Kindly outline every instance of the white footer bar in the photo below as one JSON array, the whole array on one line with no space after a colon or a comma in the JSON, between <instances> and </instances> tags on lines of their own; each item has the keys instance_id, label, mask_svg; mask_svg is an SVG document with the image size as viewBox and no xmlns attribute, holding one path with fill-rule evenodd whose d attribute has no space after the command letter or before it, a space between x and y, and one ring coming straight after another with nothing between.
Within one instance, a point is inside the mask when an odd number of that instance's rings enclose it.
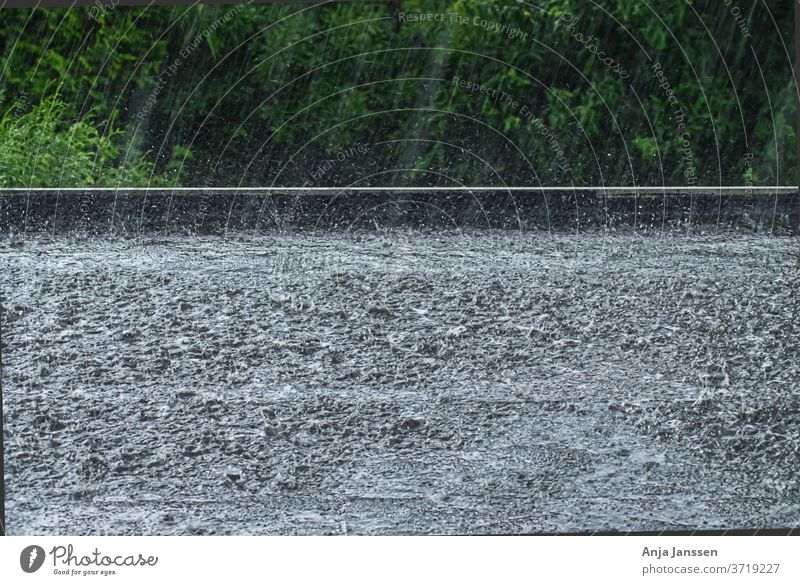
<instances>
[{"instance_id":1,"label":"white footer bar","mask_svg":"<svg viewBox=\"0 0 800 585\"><path fill-rule=\"evenodd\" d=\"M685 536L430 537L29 537L0 538L0 574L4 583L198 583L270 583L419 584L586 583L605 582L618 584L655 582L764 583L772 585L800 583L800 560L797 554L797 540L786 536ZM25 572L38 565L36 572Z\"/></svg>"}]
</instances>

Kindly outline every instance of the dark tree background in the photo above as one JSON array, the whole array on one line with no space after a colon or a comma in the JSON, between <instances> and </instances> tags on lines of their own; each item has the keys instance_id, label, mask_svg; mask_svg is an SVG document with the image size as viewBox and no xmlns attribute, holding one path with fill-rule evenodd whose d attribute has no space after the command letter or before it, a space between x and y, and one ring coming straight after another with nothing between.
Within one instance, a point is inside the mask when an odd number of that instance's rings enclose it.
<instances>
[{"instance_id":1,"label":"dark tree background","mask_svg":"<svg viewBox=\"0 0 800 585\"><path fill-rule=\"evenodd\" d=\"M394 2L328 2L320 4L191 6L135 8L9 9L0 10L0 42L4 51L0 79L0 183L4 186L173 185L584 185L795 184L795 81L792 73L793 9L791 1L659 0L414 1Z\"/></svg>"}]
</instances>

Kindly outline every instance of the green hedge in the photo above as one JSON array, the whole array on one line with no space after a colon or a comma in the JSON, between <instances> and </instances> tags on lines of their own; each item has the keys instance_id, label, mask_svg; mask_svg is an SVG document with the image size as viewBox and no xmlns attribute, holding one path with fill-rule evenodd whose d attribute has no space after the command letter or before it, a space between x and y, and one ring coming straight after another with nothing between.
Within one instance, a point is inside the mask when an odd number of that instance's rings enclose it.
<instances>
[{"instance_id":1,"label":"green hedge","mask_svg":"<svg viewBox=\"0 0 800 585\"><path fill-rule=\"evenodd\" d=\"M5 112L3 127L3 186L61 181L71 184L149 183L198 184L475 184L562 185L579 184L792 184L796 181L795 92L791 75L792 1L737 6L731 1L619 0L593 4L580 0L500 1L406 1L399 3L332 2L328 4L115 8L92 18L88 8L0 11L0 34L4 55L0 99ZM401 19L398 13L442 15L437 21ZM484 85L485 93L464 90L458 79ZM321 178L314 171L325 160L337 161ZM18 117L20 97L24 95L31 113ZM32 147L43 155L25 160ZM341 157L354 148L360 154Z\"/></svg>"}]
</instances>

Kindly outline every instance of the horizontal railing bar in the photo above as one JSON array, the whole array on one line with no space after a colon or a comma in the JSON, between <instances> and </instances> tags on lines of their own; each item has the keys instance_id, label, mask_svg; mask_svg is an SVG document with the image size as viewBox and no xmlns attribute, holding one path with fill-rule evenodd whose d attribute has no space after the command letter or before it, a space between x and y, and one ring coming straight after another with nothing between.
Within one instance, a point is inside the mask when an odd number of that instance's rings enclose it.
<instances>
[{"instance_id":1,"label":"horizontal railing bar","mask_svg":"<svg viewBox=\"0 0 800 585\"><path fill-rule=\"evenodd\" d=\"M536 187L530 186L482 186L416 187L379 186L373 187L362 186L354 187L279 187L275 186L263 187L69 187L65 188L53 187L20 187L0 188L0 196L4 193L27 193L52 192L56 193L88 192L177 193L207 192L218 193L332 193L336 192L359 193L374 193L393 192L397 193L456 192L468 193L473 192L586 192L632 194L644 193L651 194L719 193L732 194L788 194L798 192L798 186L666 186L662 187L586 186L565 187L547 186Z\"/></svg>"}]
</instances>

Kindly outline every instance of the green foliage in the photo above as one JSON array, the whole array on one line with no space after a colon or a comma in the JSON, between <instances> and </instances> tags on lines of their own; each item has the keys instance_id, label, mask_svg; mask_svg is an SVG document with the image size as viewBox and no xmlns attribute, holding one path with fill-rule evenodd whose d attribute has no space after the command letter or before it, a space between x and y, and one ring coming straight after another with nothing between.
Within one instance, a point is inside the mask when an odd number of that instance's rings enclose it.
<instances>
[{"instance_id":1,"label":"green foliage","mask_svg":"<svg viewBox=\"0 0 800 585\"><path fill-rule=\"evenodd\" d=\"M658 148L656 140L652 137L638 137L633 140L634 145L639 151L643 159L647 160L657 156Z\"/></svg>"},{"instance_id":2,"label":"green foliage","mask_svg":"<svg viewBox=\"0 0 800 585\"><path fill-rule=\"evenodd\" d=\"M752 167L748 167L742 176L742 182L745 184L754 184L758 182L758 178L756 174L753 170Z\"/></svg>"},{"instance_id":3,"label":"green foliage","mask_svg":"<svg viewBox=\"0 0 800 585\"><path fill-rule=\"evenodd\" d=\"M600 3L577 0L404 0L402 4L346 2L310 4L117 7L94 23L83 9L0 10L0 41L4 50L4 76L0 81L0 104L8 111L22 94L34 105L55 97L60 105L60 132L94 144L87 152L98 152L99 140L110 139L102 163L73 180L108 182L98 171L147 156L161 179L200 185L209 182L255 184L303 184L310 170L339 150L355 144L381 144L366 157L341 165L324 179L346 183L377 171L410 168L430 171L396 179L429 182L433 173L443 173L463 184L502 180L517 184L686 183L686 140L701 184L740 183L744 169L734 162L753 154L749 180L766 184L795 183L795 91L786 78L792 4L787 0L746 10L749 36L744 35L726 3L622 0ZM508 95L508 100L467 91L452 82L459 77ZM398 22L397 12L443 14L438 22ZM520 35L513 38L481 25L482 20L516 28ZM631 74L625 79L597 57L600 51ZM673 97L671 102L653 65L658 63ZM568 171L561 164L558 151L569 160ZM88 135L88 125L97 128L97 139ZM145 99L155 101L143 116ZM115 133L102 132L113 121Z\"/></svg>"},{"instance_id":4,"label":"green foliage","mask_svg":"<svg viewBox=\"0 0 800 585\"><path fill-rule=\"evenodd\" d=\"M0 187L24 187L138 186L166 183L163 177L150 177L151 166L139 155L129 158L119 165L120 149L115 141L121 137L122 131L111 129L104 133L99 130L91 112L79 120L71 121L68 116L68 109L63 102L50 98L26 111L15 108L8 111L0 121Z\"/></svg>"}]
</instances>

